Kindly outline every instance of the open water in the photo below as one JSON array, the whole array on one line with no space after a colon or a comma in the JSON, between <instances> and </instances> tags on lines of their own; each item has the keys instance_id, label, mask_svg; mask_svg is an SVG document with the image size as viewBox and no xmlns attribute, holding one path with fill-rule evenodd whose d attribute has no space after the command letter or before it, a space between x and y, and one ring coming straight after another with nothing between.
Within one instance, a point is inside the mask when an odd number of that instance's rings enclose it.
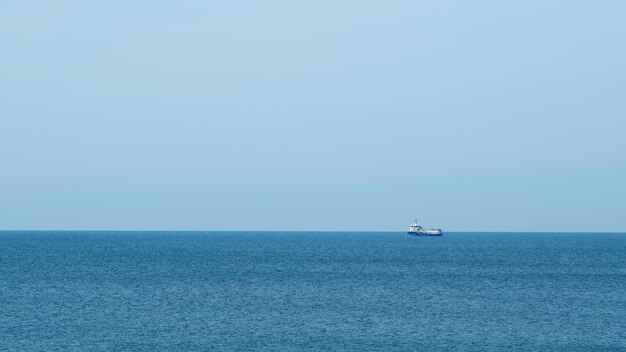
<instances>
[{"instance_id":1,"label":"open water","mask_svg":"<svg viewBox=\"0 0 626 352\"><path fill-rule=\"evenodd\" d=\"M626 351L626 234L526 233L449 233L440 238L409 238L402 233L170 232L16 232L0 231L0 351L569 351Z\"/></svg>"}]
</instances>

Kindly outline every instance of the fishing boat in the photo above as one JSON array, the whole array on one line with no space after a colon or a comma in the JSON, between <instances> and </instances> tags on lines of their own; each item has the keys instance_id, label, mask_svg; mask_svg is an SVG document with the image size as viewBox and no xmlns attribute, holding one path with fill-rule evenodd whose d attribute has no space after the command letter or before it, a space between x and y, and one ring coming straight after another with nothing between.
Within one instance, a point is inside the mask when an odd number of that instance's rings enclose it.
<instances>
[{"instance_id":1,"label":"fishing boat","mask_svg":"<svg viewBox=\"0 0 626 352\"><path fill-rule=\"evenodd\" d=\"M443 236L443 234L442 230L437 228L425 229L422 226L418 225L417 220L416 219L415 222L410 226L408 231L406 232L410 236Z\"/></svg>"}]
</instances>

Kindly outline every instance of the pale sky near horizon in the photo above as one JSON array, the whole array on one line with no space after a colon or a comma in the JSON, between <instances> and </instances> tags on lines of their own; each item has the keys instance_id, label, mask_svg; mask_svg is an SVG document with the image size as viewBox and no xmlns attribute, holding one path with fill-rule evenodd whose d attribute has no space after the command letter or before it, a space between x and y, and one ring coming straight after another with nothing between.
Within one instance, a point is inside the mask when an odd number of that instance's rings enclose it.
<instances>
[{"instance_id":1,"label":"pale sky near horizon","mask_svg":"<svg viewBox=\"0 0 626 352\"><path fill-rule=\"evenodd\" d=\"M414 220L452 231L626 231L626 1L118 1L8 1L0 2L0 229L185 230L403 230Z\"/></svg>"}]
</instances>

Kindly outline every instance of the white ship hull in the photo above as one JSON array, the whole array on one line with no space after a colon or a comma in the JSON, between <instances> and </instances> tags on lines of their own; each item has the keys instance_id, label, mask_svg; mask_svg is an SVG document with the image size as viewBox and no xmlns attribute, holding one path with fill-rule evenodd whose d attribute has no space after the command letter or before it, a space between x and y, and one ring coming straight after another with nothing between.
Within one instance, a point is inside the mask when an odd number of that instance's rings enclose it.
<instances>
[{"instance_id":1,"label":"white ship hull","mask_svg":"<svg viewBox=\"0 0 626 352\"><path fill-rule=\"evenodd\" d=\"M407 231L407 234L411 236L443 236L443 232L440 230L425 230L423 231Z\"/></svg>"}]
</instances>

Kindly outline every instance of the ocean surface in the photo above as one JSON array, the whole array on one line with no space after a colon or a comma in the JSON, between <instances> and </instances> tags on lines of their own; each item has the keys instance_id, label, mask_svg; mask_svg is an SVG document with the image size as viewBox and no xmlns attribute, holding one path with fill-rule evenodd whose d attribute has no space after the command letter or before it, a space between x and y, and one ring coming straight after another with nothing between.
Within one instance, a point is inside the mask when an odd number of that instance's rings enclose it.
<instances>
[{"instance_id":1,"label":"ocean surface","mask_svg":"<svg viewBox=\"0 0 626 352\"><path fill-rule=\"evenodd\" d=\"M402 233L286 232L21 232L0 231L0 351L478 351L626 351L626 234L562 233L449 233L442 237L408 237Z\"/></svg>"}]
</instances>

